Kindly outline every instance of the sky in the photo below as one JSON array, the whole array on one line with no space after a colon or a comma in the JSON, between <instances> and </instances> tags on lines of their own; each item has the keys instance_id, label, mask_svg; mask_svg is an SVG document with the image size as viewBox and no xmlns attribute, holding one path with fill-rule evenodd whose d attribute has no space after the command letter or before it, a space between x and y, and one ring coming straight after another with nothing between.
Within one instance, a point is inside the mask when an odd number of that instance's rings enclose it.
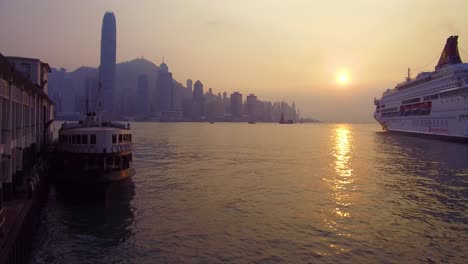
<instances>
[{"instance_id":1,"label":"sky","mask_svg":"<svg viewBox=\"0 0 468 264\"><path fill-rule=\"evenodd\" d=\"M0 53L11 56L36 57L56 68L64 67L71 71L83 65L95 67L99 65L100 34L103 15L107 10L115 13L117 25L117 63L143 57L157 64L161 64L163 56L175 79L183 84L189 78L202 81L205 89L212 88L216 92L240 91L245 96L254 92L260 99L294 101L304 116L332 122L372 122L373 98L380 97L384 90L393 87L407 75L407 67L412 68L414 77L419 71L432 71L449 35L459 35L459 45L462 61L468 54L468 22L465 18L468 0L331 0L323 1L301 0L278 1L274 0L119 0L110 1L82 0L78 1L50 0L0 0ZM346 76L344 83L337 81L344 72Z\"/></svg>"}]
</instances>

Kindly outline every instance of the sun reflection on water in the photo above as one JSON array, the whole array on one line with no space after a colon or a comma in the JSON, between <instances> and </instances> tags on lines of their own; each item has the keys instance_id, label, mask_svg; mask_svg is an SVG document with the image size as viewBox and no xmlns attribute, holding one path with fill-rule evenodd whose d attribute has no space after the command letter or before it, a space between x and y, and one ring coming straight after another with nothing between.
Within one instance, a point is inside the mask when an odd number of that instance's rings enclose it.
<instances>
[{"instance_id":1,"label":"sun reflection on water","mask_svg":"<svg viewBox=\"0 0 468 264\"><path fill-rule=\"evenodd\" d=\"M332 199L335 204L331 211L332 215L324 219L324 223L327 229L341 237L351 237L348 223L352 216L350 208L352 204L352 199L351 195L354 190L354 184L355 176L351 165L352 149L353 151L352 140L352 132L347 126L340 126L333 130L332 138L332 152L333 160L330 165L333 169L335 173L324 179L328 184L330 188L330 194ZM330 247L337 255L348 251L351 249L332 243L331 242Z\"/></svg>"}]
</instances>

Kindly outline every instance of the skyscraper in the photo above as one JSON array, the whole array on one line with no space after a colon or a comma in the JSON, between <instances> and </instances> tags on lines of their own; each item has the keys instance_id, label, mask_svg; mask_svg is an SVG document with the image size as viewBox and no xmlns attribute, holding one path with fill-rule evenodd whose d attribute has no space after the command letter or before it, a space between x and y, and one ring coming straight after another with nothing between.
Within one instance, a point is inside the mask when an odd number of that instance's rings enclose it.
<instances>
[{"instance_id":1,"label":"skyscraper","mask_svg":"<svg viewBox=\"0 0 468 264\"><path fill-rule=\"evenodd\" d=\"M242 115L242 94L239 93L239 92L235 92L231 94L231 115L233 119L240 118Z\"/></svg>"},{"instance_id":2,"label":"skyscraper","mask_svg":"<svg viewBox=\"0 0 468 264\"><path fill-rule=\"evenodd\" d=\"M200 120L204 114L205 111L204 106L205 100L203 90L203 84L198 80L197 80L194 85L193 95L192 100L192 119L195 120Z\"/></svg>"},{"instance_id":3,"label":"skyscraper","mask_svg":"<svg viewBox=\"0 0 468 264\"><path fill-rule=\"evenodd\" d=\"M199 80L197 80L194 85L193 96L193 100L196 101L200 101L204 98L203 85Z\"/></svg>"},{"instance_id":4,"label":"skyscraper","mask_svg":"<svg viewBox=\"0 0 468 264\"><path fill-rule=\"evenodd\" d=\"M247 113L249 117L250 120L255 120L257 115L257 111L258 105L257 96L253 95L255 94L250 94L246 99L247 109Z\"/></svg>"},{"instance_id":5,"label":"skyscraper","mask_svg":"<svg viewBox=\"0 0 468 264\"><path fill-rule=\"evenodd\" d=\"M189 79L187 81L187 88L190 93L192 93L192 81L193 80Z\"/></svg>"},{"instance_id":6,"label":"skyscraper","mask_svg":"<svg viewBox=\"0 0 468 264\"><path fill-rule=\"evenodd\" d=\"M167 64L163 62L160 66L158 73L157 81L156 86L156 112L160 114L161 113L166 111L170 111L174 110L174 93L172 79L172 73L169 72Z\"/></svg>"},{"instance_id":7,"label":"skyscraper","mask_svg":"<svg viewBox=\"0 0 468 264\"><path fill-rule=\"evenodd\" d=\"M111 12L106 12L103 18L101 36L101 51L100 58L101 74L101 78L103 93L103 107L104 117L109 120L113 118L112 114L114 110L114 102L116 67L116 22L114 14Z\"/></svg>"}]
</instances>

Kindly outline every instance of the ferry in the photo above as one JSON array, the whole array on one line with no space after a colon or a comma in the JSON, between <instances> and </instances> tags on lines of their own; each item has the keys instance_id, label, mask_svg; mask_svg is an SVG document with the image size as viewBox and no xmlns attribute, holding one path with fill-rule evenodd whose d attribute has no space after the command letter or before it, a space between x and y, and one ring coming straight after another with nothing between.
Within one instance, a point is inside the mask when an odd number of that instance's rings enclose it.
<instances>
[{"instance_id":1,"label":"ferry","mask_svg":"<svg viewBox=\"0 0 468 264\"><path fill-rule=\"evenodd\" d=\"M380 99L374 99L375 110L374 117L384 130L394 132L399 132L457 140L468 141L468 63L463 63L460 57L458 47L458 36L450 36L447 41L434 71L419 73L415 78L411 78L411 72L408 68L408 75L405 81L396 85L393 89L387 89L382 95Z\"/></svg>"},{"instance_id":2,"label":"ferry","mask_svg":"<svg viewBox=\"0 0 468 264\"><path fill-rule=\"evenodd\" d=\"M130 177L134 175L135 171L132 165L132 137L130 125L102 121L102 89L100 83L99 88L98 113L92 112L86 114L84 119L78 122L68 123L63 123L58 132L58 142L54 151L53 168L53 173L57 182L63 184L83 184L87 185L104 184L122 180Z\"/></svg>"}]
</instances>

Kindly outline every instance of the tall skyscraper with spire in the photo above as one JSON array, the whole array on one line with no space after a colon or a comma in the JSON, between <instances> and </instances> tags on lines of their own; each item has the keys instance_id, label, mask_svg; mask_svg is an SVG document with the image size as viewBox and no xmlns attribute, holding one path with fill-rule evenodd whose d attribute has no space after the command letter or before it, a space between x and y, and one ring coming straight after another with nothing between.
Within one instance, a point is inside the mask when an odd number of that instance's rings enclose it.
<instances>
[{"instance_id":1,"label":"tall skyscraper with spire","mask_svg":"<svg viewBox=\"0 0 468 264\"><path fill-rule=\"evenodd\" d=\"M101 36L101 52L100 56L101 78L103 93L103 107L104 117L107 119L112 119L113 117L112 113L114 112L114 98L116 82L115 77L116 79L116 22L114 14L111 12L106 12L103 18Z\"/></svg>"}]
</instances>

